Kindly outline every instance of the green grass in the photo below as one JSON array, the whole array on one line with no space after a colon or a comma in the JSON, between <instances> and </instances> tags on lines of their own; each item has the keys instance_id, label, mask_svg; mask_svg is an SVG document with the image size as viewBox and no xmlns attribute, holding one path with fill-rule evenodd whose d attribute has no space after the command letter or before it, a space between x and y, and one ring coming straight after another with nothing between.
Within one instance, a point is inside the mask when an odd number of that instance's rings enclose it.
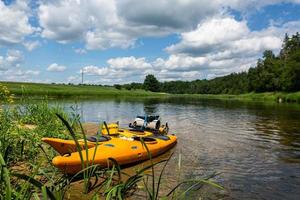
<instances>
[{"instance_id":1,"label":"green grass","mask_svg":"<svg viewBox=\"0 0 300 200\"><path fill-rule=\"evenodd\" d=\"M215 95L211 94L178 94L172 95L172 97L176 97L183 98L181 97L187 98L206 99L227 100L249 101L262 102L280 102L278 101L285 102L295 102L300 103L300 92L289 93L279 92L267 92L263 93L250 93L237 95L223 94L219 94Z\"/></svg>"},{"instance_id":2,"label":"green grass","mask_svg":"<svg viewBox=\"0 0 300 200\"><path fill-rule=\"evenodd\" d=\"M28 96L35 96L62 97L66 97L64 98L71 97L87 98L110 97L157 97L164 96L164 93L154 93L149 91L141 90L129 90L123 89L119 90L113 87L98 86L92 85L75 85L53 84L31 83L9 82L0 82L3 85L7 86L11 93L17 96L27 95Z\"/></svg>"},{"instance_id":3,"label":"green grass","mask_svg":"<svg viewBox=\"0 0 300 200\"><path fill-rule=\"evenodd\" d=\"M208 99L231 100L247 101L268 102L279 102L279 98L283 102L295 102L300 103L300 92L287 93L283 92L250 93L237 95L223 94L219 94L215 95L211 94L174 94L158 93L142 90L129 90L123 89L119 90L113 87L98 86L88 85L73 85L53 84L31 83L5 82L0 82L0 84L7 86L11 93L18 97L26 95L32 97L44 97L61 98L59 97L69 98L73 97L80 98L93 98L116 97L124 97L128 98L133 97L144 97L167 98L185 98Z\"/></svg>"}]
</instances>

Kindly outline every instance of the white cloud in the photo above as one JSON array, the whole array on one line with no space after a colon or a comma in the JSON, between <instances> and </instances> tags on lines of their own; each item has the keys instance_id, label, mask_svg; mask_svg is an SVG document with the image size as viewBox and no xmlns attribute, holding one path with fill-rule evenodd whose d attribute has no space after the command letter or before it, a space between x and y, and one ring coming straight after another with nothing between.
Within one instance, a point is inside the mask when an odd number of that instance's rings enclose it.
<instances>
[{"instance_id":1,"label":"white cloud","mask_svg":"<svg viewBox=\"0 0 300 200\"><path fill-rule=\"evenodd\" d=\"M57 64L57 63L53 63L51 64L47 67L47 71L52 72L62 72L66 70L66 66L60 65Z\"/></svg>"},{"instance_id":2,"label":"white cloud","mask_svg":"<svg viewBox=\"0 0 300 200\"><path fill-rule=\"evenodd\" d=\"M82 67L84 68L82 70L85 75L93 75L104 76L109 75L109 69L106 67L99 67L91 65L89 66Z\"/></svg>"},{"instance_id":3,"label":"white cloud","mask_svg":"<svg viewBox=\"0 0 300 200\"><path fill-rule=\"evenodd\" d=\"M19 67L23 61L23 53L21 51L17 50L8 50L5 57L4 56L0 56L0 71L5 71L12 68Z\"/></svg>"},{"instance_id":4,"label":"white cloud","mask_svg":"<svg viewBox=\"0 0 300 200\"><path fill-rule=\"evenodd\" d=\"M82 55L87 53L87 51L86 50L81 48L76 48L78 49L74 49L75 53L80 54Z\"/></svg>"},{"instance_id":5,"label":"white cloud","mask_svg":"<svg viewBox=\"0 0 300 200\"><path fill-rule=\"evenodd\" d=\"M5 46L13 44L17 44L23 42L24 38L29 35L33 33L35 29L29 24L29 9L26 3L28 3L25 1L17 0L17 1L8 6L5 5L3 1L0 1L0 28L1 26L0 33L0 46Z\"/></svg>"},{"instance_id":6,"label":"white cloud","mask_svg":"<svg viewBox=\"0 0 300 200\"><path fill-rule=\"evenodd\" d=\"M29 51L31 51L37 48L41 45L39 41L27 41L22 44L26 47L26 49Z\"/></svg>"},{"instance_id":7,"label":"white cloud","mask_svg":"<svg viewBox=\"0 0 300 200\"><path fill-rule=\"evenodd\" d=\"M71 83L79 82L80 81L80 77L78 76L69 76L67 79L68 82Z\"/></svg>"},{"instance_id":8,"label":"white cloud","mask_svg":"<svg viewBox=\"0 0 300 200\"><path fill-rule=\"evenodd\" d=\"M40 71L36 70L24 70L26 71L19 69L17 71L16 69L14 73L8 72L6 72L6 74L10 74L14 76L22 77L37 76L40 74Z\"/></svg>"},{"instance_id":9,"label":"white cloud","mask_svg":"<svg viewBox=\"0 0 300 200\"><path fill-rule=\"evenodd\" d=\"M229 16L224 16L222 17L212 18L205 21L199 24L195 30L189 32L185 32L181 34L181 41L178 43L170 46L165 49L170 53L183 53L195 56L202 55L210 54L212 53L220 55L226 55L242 53L246 53L250 52L255 54L267 49L273 50L278 49L281 45L281 40L282 34L277 34L278 30L270 31L270 29L274 29L274 26L267 29L259 31L255 31L251 32L247 26L246 21L236 21L233 17Z\"/></svg>"},{"instance_id":10,"label":"white cloud","mask_svg":"<svg viewBox=\"0 0 300 200\"><path fill-rule=\"evenodd\" d=\"M5 56L0 56L0 79L3 81L35 81L31 78L41 75L39 70L27 69L22 69L22 65L24 61L24 57L22 52L18 50L8 50Z\"/></svg>"},{"instance_id":11,"label":"white cloud","mask_svg":"<svg viewBox=\"0 0 300 200\"><path fill-rule=\"evenodd\" d=\"M13 69L8 69L8 70L0 72L0 74L1 80L6 81L22 82L26 81L27 82L41 82L34 79L33 78L38 76L40 75L40 71L36 70L31 70Z\"/></svg>"},{"instance_id":12,"label":"white cloud","mask_svg":"<svg viewBox=\"0 0 300 200\"><path fill-rule=\"evenodd\" d=\"M245 71L256 64L257 59L261 57L264 50L273 50L276 54L281 47L283 37L285 33L293 33L300 28L300 21L289 22L279 27L271 26L265 29L258 31L251 31L248 27L246 21L236 21L233 17L226 15L212 18L206 20L199 24L195 30L185 32L181 34L181 40L177 43L169 46L165 50L171 54L167 59L158 59L155 61L155 65L168 70L187 72L190 71L196 71L201 72L201 76L198 78L213 78L213 77L226 75L230 73ZM178 78L184 78L184 75L179 75Z\"/></svg>"},{"instance_id":13,"label":"white cloud","mask_svg":"<svg viewBox=\"0 0 300 200\"><path fill-rule=\"evenodd\" d=\"M191 32L199 23L221 13L227 13L227 9L233 9L243 12L250 12L263 6L275 4L281 2L288 2L299 3L299 0L269 0L263 1L255 0L251 1L235 0L217 0L213 1L207 0L170 0L158 1L146 0L142 1L138 0L124 0L120 1L114 0L109 1L101 0L63 0L59 1L46 1L42 2L38 10L39 21L42 28L42 36L63 43L74 41L84 41L87 49L103 49L119 47L122 48L128 48L133 46L138 38L143 37L155 36L158 37L176 33L187 32L183 36L188 38L198 34L196 28L195 33ZM237 23L233 20L227 19L229 21L222 21L228 24L232 29L229 35L233 37L237 36L248 28L245 23ZM223 24L217 24L221 22L216 20L214 24L211 22L206 26L213 26L219 30L222 30ZM221 25L220 29L213 25ZM213 38L221 40L223 38Z\"/></svg>"},{"instance_id":14,"label":"white cloud","mask_svg":"<svg viewBox=\"0 0 300 200\"><path fill-rule=\"evenodd\" d=\"M99 31L95 30L97 31L88 31L86 34L85 41L86 39L86 45L87 49L98 49L102 50L115 47L126 48L127 48L134 45L135 41L136 40L129 36L122 33L109 31Z\"/></svg>"},{"instance_id":15,"label":"white cloud","mask_svg":"<svg viewBox=\"0 0 300 200\"><path fill-rule=\"evenodd\" d=\"M215 48L219 48L223 46L227 41L231 41L239 39L250 32L247 26L245 21L238 22L230 16L225 18L221 17L216 18L211 18L206 20L198 25L196 29L191 31L182 33L181 36L181 42L177 44L170 46L166 48L167 51L173 53L180 53L182 52L194 54L202 54L210 51Z\"/></svg>"},{"instance_id":16,"label":"white cloud","mask_svg":"<svg viewBox=\"0 0 300 200\"><path fill-rule=\"evenodd\" d=\"M146 60L144 57L140 58L136 58L132 56L128 57L121 57L110 59L106 62L110 65L110 67L117 70L118 69L130 70L133 69L139 69L144 70L148 68L151 68L151 64L146 62Z\"/></svg>"},{"instance_id":17,"label":"white cloud","mask_svg":"<svg viewBox=\"0 0 300 200\"><path fill-rule=\"evenodd\" d=\"M123 83L134 81L139 81L143 80L144 76L152 70L153 70L153 65L147 61L144 57L138 58L132 56L130 57L120 57L109 59L107 62L107 66L101 67L92 65L83 67L82 69L86 77L87 76L91 75L95 75L99 78L98 80L102 83L109 84L113 84L118 82Z\"/></svg>"},{"instance_id":18,"label":"white cloud","mask_svg":"<svg viewBox=\"0 0 300 200\"><path fill-rule=\"evenodd\" d=\"M100 31L104 30L109 34L108 28L117 24L118 20L116 14L114 1L97 0L93 0L89 1L85 0L80 1L74 0L61 0L63 1L46 2L41 5L38 12L40 23L43 29L42 36L46 38L53 39L59 42L64 43L76 40L82 40L89 39L88 47L93 48L92 43L93 38L98 38L103 35ZM114 38L104 35L110 39ZM97 31L93 31L97 29Z\"/></svg>"}]
</instances>

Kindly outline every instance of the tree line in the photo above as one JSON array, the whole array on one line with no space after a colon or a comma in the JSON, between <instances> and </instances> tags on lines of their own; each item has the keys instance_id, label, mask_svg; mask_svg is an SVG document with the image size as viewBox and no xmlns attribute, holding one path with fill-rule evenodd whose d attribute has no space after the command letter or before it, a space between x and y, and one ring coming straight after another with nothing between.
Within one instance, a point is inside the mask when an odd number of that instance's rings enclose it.
<instances>
[{"instance_id":1,"label":"tree line","mask_svg":"<svg viewBox=\"0 0 300 200\"><path fill-rule=\"evenodd\" d=\"M143 89L155 92L162 92L182 94L239 94L251 92L264 92L283 91L287 92L298 91L300 90L300 36L298 32L290 37L286 34L279 54L275 55L272 51L268 50L264 51L262 59L258 59L256 67L250 68L248 72L234 73L229 75L208 80L180 81L159 82L154 75L147 75L143 83L132 83L118 86L129 90L134 89Z\"/></svg>"}]
</instances>

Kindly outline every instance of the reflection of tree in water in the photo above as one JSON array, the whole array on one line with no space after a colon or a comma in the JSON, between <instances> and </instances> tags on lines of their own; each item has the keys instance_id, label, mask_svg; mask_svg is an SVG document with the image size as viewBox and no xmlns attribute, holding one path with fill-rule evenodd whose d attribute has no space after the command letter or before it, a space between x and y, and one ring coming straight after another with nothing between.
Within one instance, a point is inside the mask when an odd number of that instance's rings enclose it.
<instances>
[{"instance_id":1,"label":"reflection of tree in water","mask_svg":"<svg viewBox=\"0 0 300 200\"><path fill-rule=\"evenodd\" d=\"M300 163L300 122L299 124L300 118L299 111L288 111L283 109L278 110L263 110L256 112L257 118L254 124L256 131L254 134L259 137L261 141L262 141L268 145L270 144L270 148L272 148L272 143L277 142L283 146L281 147L275 147L274 151L278 152L278 157L282 160L286 162L295 162Z\"/></svg>"},{"instance_id":2,"label":"reflection of tree in water","mask_svg":"<svg viewBox=\"0 0 300 200\"><path fill-rule=\"evenodd\" d=\"M157 105L156 104L152 104L148 105L144 104L144 113L148 115L153 115L157 113Z\"/></svg>"},{"instance_id":3,"label":"reflection of tree in water","mask_svg":"<svg viewBox=\"0 0 300 200\"><path fill-rule=\"evenodd\" d=\"M157 107L160 102L159 99L152 98L150 99L145 99L143 103L144 103L144 113L148 115L152 115L157 114L158 110L158 108Z\"/></svg>"}]
</instances>

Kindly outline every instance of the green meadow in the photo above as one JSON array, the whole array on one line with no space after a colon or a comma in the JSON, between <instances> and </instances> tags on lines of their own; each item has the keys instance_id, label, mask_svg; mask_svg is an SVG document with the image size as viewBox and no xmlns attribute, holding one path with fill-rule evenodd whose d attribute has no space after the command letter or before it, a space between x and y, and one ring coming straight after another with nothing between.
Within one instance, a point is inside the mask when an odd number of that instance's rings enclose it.
<instances>
[{"instance_id":1,"label":"green meadow","mask_svg":"<svg viewBox=\"0 0 300 200\"><path fill-rule=\"evenodd\" d=\"M289 103L293 102L300 103L300 92L278 92L250 93L234 95L228 94L172 94L146 91L141 89L134 89L128 90L124 88L118 89L112 86L83 85L48 84L36 83L1 82L1 84L7 86L11 93L15 95L15 97L27 96L34 97L38 98L47 96L49 98L69 98L73 97L80 98L91 98L114 97L133 97L172 98L174 97L179 98L208 99L229 100L248 101L271 102L276 102Z\"/></svg>"},{"instance_id":2,"label":"green meadow","mask_svg":"<svg viewBox=\"0 0 300 200\"><path fill-rule=\"evenodd\" d=\"M24 95L33 97L32 96L62 97L69 98L67 97L90 98L113 97L150 97L148 96L154 97L165 96L161 93L156 93L139 89L137 90L116 89L115 87L111 86L82 85L76 85L54 84L31 83L9 82L0 82L3 85L7 86L11 93L18 97Z\"/></svg>"}]
</instances>

